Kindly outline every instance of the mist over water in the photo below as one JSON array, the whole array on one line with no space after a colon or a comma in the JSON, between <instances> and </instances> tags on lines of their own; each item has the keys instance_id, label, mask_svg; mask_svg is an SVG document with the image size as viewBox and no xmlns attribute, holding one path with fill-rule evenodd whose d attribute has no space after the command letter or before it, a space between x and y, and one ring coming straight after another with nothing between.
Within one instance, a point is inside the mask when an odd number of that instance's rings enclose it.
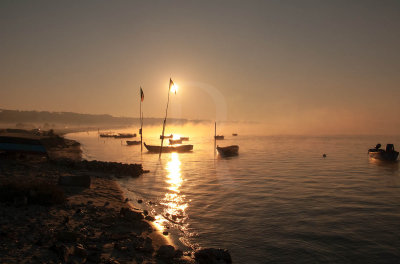
<instances>
[{"instance_id":1,"label":"mist over water","mask_svg":"<svg viewBox=\"0 0 400 264\"><path fill-rule=\"evenodd\" d=\"M142 198L160 228L168 227L174 241L184 249L200 247L219 247L229 249L235 263L265 263L269 262L290 263L336 262L347 263L396 263L400 256L400 231L398 227L400 220L400 175L398 163L378 163L368 158L367 149L378 144L394 143L396 149L400 148L400 137L390 136L255 136L256 129L247 131L241 127L225 126L217 127L217 134L224 134L226 139L216 143L223 146L236 144L240 146L239 156L223 159L214 154L214 124L192 126L167 126L166 134L174 133L190 137L188 144L194 144L193 153L179 153L163 154L160 161L157 154L140 153L140 146L126 146L124 140L99 138L96 132L68 134L68 137L81 141L85 159L139 163L151 172L136 179L124 179L119 182L131 198ZM160 127L144 127L145 143L159 144ZM132 128L118 132L135 132ZM234 132L240 133L237 138L230 135ZM323 153L327 154L326 158L321 157Z\"/></svg>"}]
</instances>

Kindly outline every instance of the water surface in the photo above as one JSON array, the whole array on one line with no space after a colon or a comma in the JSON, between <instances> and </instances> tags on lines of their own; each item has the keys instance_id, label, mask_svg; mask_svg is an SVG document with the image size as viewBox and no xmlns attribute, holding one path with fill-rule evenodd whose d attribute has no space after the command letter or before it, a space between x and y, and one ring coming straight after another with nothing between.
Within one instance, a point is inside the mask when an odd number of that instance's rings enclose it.
<instances>
[{"instance_id":1,"label":"water surface","mask_svg":"<svg viewBox=\"0 0 400 264\"><path fill-rule=\"evenodd\" d=\"M176 154L163 154L160 161L157 154L140 153L140 146L127 146L119 139L102 139L94 132L69 134L70 138L76 139L82 143L85 158L109 161L140 163L151 172L136 179L128 179L119 181L129 196L143 199L145 205L157 219L156 223L161 229L168 228L173 238L182 248L217 247L229 249L235 263L339 263L394 263L400 261L400 176L398 163L385 164L369 160L367 150L379 142L383 145L387 143L394 143L396 148L400 148L400 137L368 136L336 136L326 137L241 135L233 137L226 134L226 139L217 143L223 146L235 144L240 145L239 156L225 159L215 156L211 129L200 128L193 130L176 127L169 130L191 137L189 143L194 145L193 153ZM149 134L145 141L159 145L158 128L145 128ZM323 153L327 154L326 158L321 157Z\"/></svg>"}]
</instances>

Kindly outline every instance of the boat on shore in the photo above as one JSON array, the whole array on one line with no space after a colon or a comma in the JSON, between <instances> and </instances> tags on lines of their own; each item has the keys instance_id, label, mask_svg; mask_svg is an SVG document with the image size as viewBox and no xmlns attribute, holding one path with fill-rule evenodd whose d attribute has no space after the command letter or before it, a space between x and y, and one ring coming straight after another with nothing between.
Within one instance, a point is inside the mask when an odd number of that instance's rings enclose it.
<instances>
[{"instance_id":1,"label":"boat on shore","mask_svg":"<svg viewBox=\"0 0 400 264\"><path fill-rule=\"evenodd\" d=\"M220 155L226 157L230 156L234 156L238 155L239 147L238 145L230 145L232 146L222 147L217 146L217 150Z\"/></svg>"},{"instance_id":2,"label":"boat on shore","mask_svg":"<svg viewBox=\"0 0 400 264\"><path fill-rule=\"evenodd\" d=\"M161 135L160 134L160 139L172 139L173 138L173 134L169 134L171 135L163 135L165 136Z\"/></svg>"},{"instance_id":3,"label":"boat on shore","mask_svg":"<svg viewBox=\"0 0 400 264\"><path fill-rule=\"evenodd\" d=\"M137 136L135 132L134 134L128 133L119 133L118 135L114 135L114 138L132 138Z\"/></svg>"},{"instance_id":4,"label":"boat on shore","mask_svg":"<svg viewBox=\"0 0 400 264\"><path fill-rule=\"evenodd\" d=\"M386 146L386 150L380 149L381 145L382 144L377 144L375 148L373 149L369 149L368 151L369 157L375 159L383 161L396 161L398 157L399 154L400 153L394 150L394 145L392 144L387 144Z\"/></svg>"},{"instance_id":5,"label":"boat on shore","mask_svg":"<svg viewBox=\"0 0 400 264\"><path fill-rule=\"evenodd\" d=\"M224 140L224 136L222 135L216 135L213 137L217 140Z\"/></svg>"},{"instance_id":6,"label":"boat on shore","mask_svg":"<svg viewBox=\"0 0 400 264\"><path fill-rule=\"evenodd\" d=\"M130 140L126 141L127 145L130 145L128 146L133 145L140 145L141 143L141 141L128 141Z\"/></svg>"},{"instance_id":7,"label":"boat on shore","mask_svg":"<svg viewBox=\"0 0 400 264\"><path fill-rule=\"evenodd\" d=\"M189 152L193 150L193 145L179 145L175 146L163 146L162 149L162 153L181 152ZM161 147L162 146L148 145L145 142L144 144L145 148L151 153L160 153Z\"/></svg>"},{"instance_id":8,"label":"boat on shore","mask_svg":"<svg viewBox=\"0 0 400 264\"><path fill-rule=\"evenodd\" d=\"M178 144L182 144L182 139L169 139L169 144L172 145Z\"/></svg>"}]
</instances>

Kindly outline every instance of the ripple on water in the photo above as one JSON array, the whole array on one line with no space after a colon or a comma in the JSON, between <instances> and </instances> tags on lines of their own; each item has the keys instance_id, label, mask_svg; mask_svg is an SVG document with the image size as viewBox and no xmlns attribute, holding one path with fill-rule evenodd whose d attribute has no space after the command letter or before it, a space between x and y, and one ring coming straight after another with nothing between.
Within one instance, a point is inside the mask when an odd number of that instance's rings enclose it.
<instances>
[{"instance_id":1,"label":"ripple on water","mask_svg":"<svg viewBox=\"0 0 400 264\"><path fill-rule=\"evenodd\" d=\"M73 137L84 144L87 157L100 160L139 162L152 172L137 179L123 180L121 185L146 200L159 201L152 207L154 214L162 214L166 207L173 211L184 205L182 226L176 235L183 244L229 248L236 263L371 263L397 263L400 257L400 178L398 163L382 164L370 161L367 157L366 150L379 141L391 142L399 147L400 137L258 137L240 136L234 140L240 147L240 156L230 159L214 158L212 151L213 140L203 137L190 137L196 149L192 154L163 155L160 163L157 155L140 155L137 148L124 148L120 145L111 141L101 144L89 138L79 138L79 133ZM168 170L168 162L175 162L175 171ZM327 157L322 159L322 153L327 153ZM165 196L172 193L177 196L173 197Z\"/></svg>"}]
</instances>

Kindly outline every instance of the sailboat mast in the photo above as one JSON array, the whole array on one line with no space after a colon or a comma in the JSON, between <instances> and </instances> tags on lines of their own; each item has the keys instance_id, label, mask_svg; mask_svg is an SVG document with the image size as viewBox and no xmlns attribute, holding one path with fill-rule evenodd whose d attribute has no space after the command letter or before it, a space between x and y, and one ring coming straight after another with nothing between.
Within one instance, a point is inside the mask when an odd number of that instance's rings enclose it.
<instances>
[{"instance_id":1,"label":"sailboat mast","mask_svg":"<svg viewBox=\"0 0 400 264\"><path fill-rule=\"evenodd\" d=\"M142 143L143 139L142 141L143 137L142 139L143 129L142 131L143 121L142 106L142 95L140 90L140 125L141 123L140 133L141 141L140 139L141 145L141 153L143 150L143 145Z\"/></svg>"},{"instance_id":2,"label":"sailboat mast","mask_svg":"<svg viewBox=\"0 0 400 264\"><path fill-rule=\"evenodd\" d=\"M170 87L168 90L168 96L166 110L165 118L163 123L163 127L161 141L161 145L160 149L159 158L161 157L162 150L164 138L164 135L166 123L167 115L169 103L170 91Z\"/></svg>"}]
</instances>

